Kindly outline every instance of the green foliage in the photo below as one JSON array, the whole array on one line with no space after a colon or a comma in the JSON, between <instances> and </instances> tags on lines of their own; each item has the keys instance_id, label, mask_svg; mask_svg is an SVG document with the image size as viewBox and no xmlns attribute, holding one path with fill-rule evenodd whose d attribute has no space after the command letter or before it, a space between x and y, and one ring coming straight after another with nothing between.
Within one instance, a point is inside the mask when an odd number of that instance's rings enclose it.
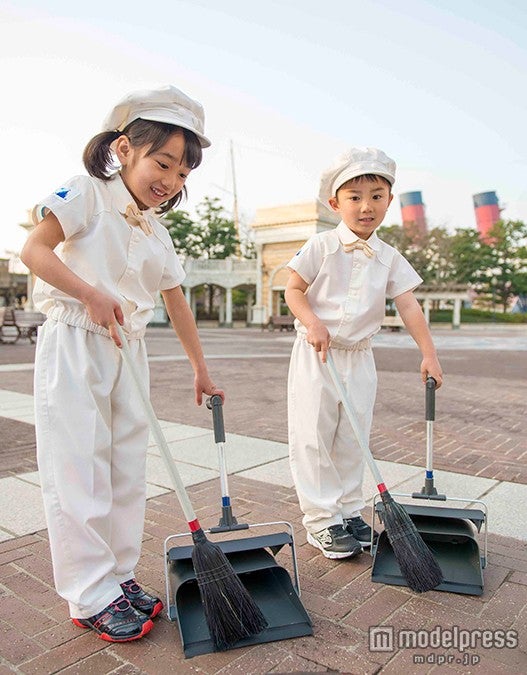
<instances>
[{"instance_id":1,"label":"green foliage","mask_svg":"<svg viewBox=\"0 0 527 675\"><path fill-rule=\"evenodd\" d=\"M186 211L169 211L164 218L164 223L169 233L174 245L177 254L184 257L199 258L201 254L201 246L199 229L196 223L192 221L189 215Z\"/></svg>"},{"instance_id":2,"label":"green foliage","mask_svg":"<svg viewBox=\"0 0 527 675\"><path fill-rule=\"evenodd\" d=\"M515 314L476 309L469 309L461 308L461 324L472 323L507 323L514 324L518 323L527 324L527 315L518 313ZM430 310L430 319L432 323L452 323L452 309L442 309L440 310Z\"/></svg>"},{"instance_id":3,"label":"green foliage","mask_svg":"<svg viewBox=\"0 0 527 675\"><path fill-rule=\"evenodd\" d=\"M235 225L233 220L224 217L224 210L218 198L205 197L203 201L198 205L196 209L199 219L198 223L199 227L200 244L202 253L202 257L210 259L223 259L236 254L239 246Z\"/></svg>"},{"instance_id":4,"label":"green foliage","mask_svg":"<svg viewBox=\"0 0 527 675\"><path fill-rule=\"evenodd\" d=\"M198 221L193 221L186 211L172 211L165 215L164 221L178 254L184 257L212 259L223 259L236 254L240 246L233 220L228 218L224 214L224 210L218 198L205 197L203 201L195 208L198 216Z\"/></svg>"},{"instance_id":5,"label":"green foliage","mask_svg":"<svg viewBox=\"0 0 527 675\"><path fill-rule=\"evenodd\" d=\"M527 225L520 221L498 221L484 240L475 229L457 229L453 235L449 235L444 228L435 228L423 236L419 237L397 225L379 228L378 233L381 239L394 246L407 258L424 280L425 284L434 285L462 284L471 286L482 299L493 304L500 304L505 312L513 296L527 293L527 249L526 245Z\"/></svg>"}]
</instances>

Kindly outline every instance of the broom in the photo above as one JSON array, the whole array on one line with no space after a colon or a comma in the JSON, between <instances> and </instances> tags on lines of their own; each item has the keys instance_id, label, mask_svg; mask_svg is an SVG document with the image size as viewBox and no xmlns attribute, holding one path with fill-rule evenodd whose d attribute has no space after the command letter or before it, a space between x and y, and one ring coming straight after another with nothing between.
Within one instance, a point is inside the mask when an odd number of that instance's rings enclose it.
<instances>
[{"instance_id":1,"label":"broom","mask_svg":"<svg viewBox=\"0 0 527 675\"><path fill-rule=\"evenodd\" d=\"M268 625L266 619L241 582L221 548L208 540L196 516L150 401L132 357L127 340L120 326L116 324L122 343L121 353L131 375L146 412L151 430L172 481L177 496L191 532L194 545L192 553L192 560L203 606L205 617L215 649L222 650L229 648L242 639L262 632Z\"/></svg>"},{"instance_id":2,"label":"broom","mask_svg":"<svg viewBox=\"0 0 527 675\"><path fill-rule=\"evenodd\" d=\"M375 480L384 506L383 522L389 540L402 573L411 589L417 592L423 592L433 589L443 581L442 572L431 551L422 538L405 509L395 501L388 491L383 481L381 474L365 439L346 392L337 372L331 352L327 352L327 363L330 374L356 437Z\"/></svg>"}]
</instances>

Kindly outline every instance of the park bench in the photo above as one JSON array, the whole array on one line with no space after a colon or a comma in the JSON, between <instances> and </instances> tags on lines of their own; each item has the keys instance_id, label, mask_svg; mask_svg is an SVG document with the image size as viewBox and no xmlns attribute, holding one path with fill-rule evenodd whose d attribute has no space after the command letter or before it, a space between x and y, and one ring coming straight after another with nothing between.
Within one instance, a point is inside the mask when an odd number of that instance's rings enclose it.
<instances>
[{"instance_id":1,"label":"park bench","mask_svg":"<svg viewBox=\"0 0 527 675\"><path fill-rule=\"evenodd\" d=\"M19 339L24 338L28 339L32 343L36 342L37 329L45 320L45 315L40 312L33 311L19 310L8 307L2 307L0 310L0 342L5 343L16 343Z\"/></svg>"},{"instance_id":2,"label":"park bench","mask_svg":"<svg viewBox=\"0 0 527 675\"><path fill-rule=\"evenodd\" d=\"M269 331L274 331L277 327L280 331L284 330L289 331L294 331L294 316L290 315L272 315L267 323L267 327Z\"/></svg>"},{"instance_id":3,"label":"park bench","mask_svg":"<svg viewBox=\"0 0 527 675\"><path fill-rule=\"evenodd\" d=\"M392 331L398 331L402 328L404 328L404 323L401 317L398 315L393 316L387 315L384 319L381 325L381 328L387 328Z\"/></svg>"}]
</instances>

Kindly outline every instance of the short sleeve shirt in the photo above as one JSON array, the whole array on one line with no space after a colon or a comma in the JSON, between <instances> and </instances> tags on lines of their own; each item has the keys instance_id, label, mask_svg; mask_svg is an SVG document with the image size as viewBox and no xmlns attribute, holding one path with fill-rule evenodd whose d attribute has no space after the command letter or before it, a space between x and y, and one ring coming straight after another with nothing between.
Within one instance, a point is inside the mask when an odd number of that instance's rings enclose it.
<instances>
[{"instance_id":1,"label":"short sleeve shirt","mask_svg":"<svg viewBox=\"0 0 527 675\"><path fill-rule=\"evenodd\" d=\"M167 230L157 219L151 209L143 212L153 229L153 234L147 236L138 226L129 225L124 217L127 205L134 202L120 176L116 175L109 182L86 176L75 176L36 206L33 213L35 222L40 221L49 210L56 216L64 232L65 240L56 250L57 255L72 271L92 286L116 299L121 305L125 319L124 330L132 337L141 337L153 315L158 292L181 285L185 275ZM34 291L34 305L50 318L108 335L106 329L92 323L84 305L79 301L37 278Z\"/></svg>"},{"instance_id":2,"label":"short sleeve shirt","mask_svg":"<svg viewBox=\"0 0 527 675\"><path fill-rule=\"evenodd\" d=\"M297 272L308 285L306 296L314 313L326 326L333 340L345 346L350 346L361 340L370 338L379 330L385 314L386 297L393 298L415 288L423 281L406 259L393 247L380 240L374 232L367 241L375 254L370 258L360 248L348 253L344 251L343 244L350 243L359 239L342 221L335 229L312 236L289 262L288 267ZM307 333L306 328L296 319L295 326L300 333Z\"/></svg>"}]
</instances>

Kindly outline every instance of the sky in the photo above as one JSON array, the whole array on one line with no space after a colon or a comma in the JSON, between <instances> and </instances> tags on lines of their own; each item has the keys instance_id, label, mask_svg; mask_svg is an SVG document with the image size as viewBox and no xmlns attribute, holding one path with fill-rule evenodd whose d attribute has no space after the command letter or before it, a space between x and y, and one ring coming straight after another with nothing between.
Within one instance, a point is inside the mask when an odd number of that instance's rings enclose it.
<instances>
[{"instance_id":1,"label":"sky","mask_svg":"<svg viewBox=\"0 0 527 675\"><path fill-rule=\"evenodd\" d=\"M83 172L81 153L115 103L130 91L171 83L202 103L206 114L205 131L213 144L187 182L189 198L183 208L191 213L205 196L218 197L231 214L235 186L242 222L250 225L257 209L315 200L321 173L335 157L352 145L380 147L398 163L394 197L384 224L401 223L400 193L421 190L429 227L476 227L472 194L496 190L504 218L527 221L527 91L527 5L524 0L315 0L158 0L154 3L112 0L75 3L52 0L0 2L0 127L2 211L0 257L20 251L27 234L18 224L27 221L28 209L70 177Z\"/></svg>"}]
</instances>

